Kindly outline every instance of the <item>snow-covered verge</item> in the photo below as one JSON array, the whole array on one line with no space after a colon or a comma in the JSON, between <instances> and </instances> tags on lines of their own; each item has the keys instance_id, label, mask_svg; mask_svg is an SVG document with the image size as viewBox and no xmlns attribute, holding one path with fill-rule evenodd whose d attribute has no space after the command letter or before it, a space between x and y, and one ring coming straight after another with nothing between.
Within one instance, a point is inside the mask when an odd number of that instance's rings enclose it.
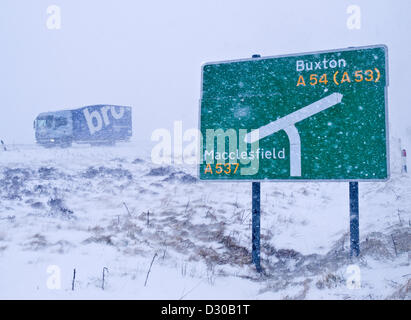
<instances>
[{"instance_id":1,"label":"snow-covered verge","mask_svg":"<svg viewBox=\"0 0 411 320\"><path fill-rule=\"evenodd\" d=\"M411 245L411 178L399 173L399 158L392 153L392 176L388 182L360 183L360 220L361 254L359 259L351 260L349 256L349 228L348 183L262 183L261 257L264 273L258 274L250 263L251 233L250 225L251 183L201 182L197 180L194 166L158 166L150 162L148 149L142 149L137 145L126 144L115 147L97 147L75 146L69 149L43 149L36 146L10 146L8 151L0 153L0 298L69 299L97 298L104 299L411 299L410 249ZM51 279L57 277L56 266L60 272L62 289L52 289ZM351 264L358 266L356 277L359 290L350 285L353 276ZM105 272L104 291L102 287L103 268L107 268ZM72 291L73 269L77 270ZM147 274L154 256L154 261L147 280Z\"/></svg>"}]
</instances>

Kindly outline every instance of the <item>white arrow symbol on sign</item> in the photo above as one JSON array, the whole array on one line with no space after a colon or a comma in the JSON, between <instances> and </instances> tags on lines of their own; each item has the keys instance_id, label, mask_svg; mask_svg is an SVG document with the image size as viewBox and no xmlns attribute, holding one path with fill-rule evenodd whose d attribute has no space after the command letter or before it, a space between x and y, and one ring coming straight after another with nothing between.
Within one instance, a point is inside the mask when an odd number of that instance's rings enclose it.
<instances>
[{"instance_id":1,"label":"white arrow symbol on sign","mask_svg":"<svg viewBox=\"0 0 411 320\"><path fill-rule=\"evenodd\" d=\"M246 135L244 141L247 143L251 143L255 142L281 130L285 130L290 142L290 176L301 176L301 144L299 132L295 126L296 123L312 116L337 104L341 102L343 95L339 93L335 93L323 98L288 115L250 132Z\"/></svg>"}]
</instances>

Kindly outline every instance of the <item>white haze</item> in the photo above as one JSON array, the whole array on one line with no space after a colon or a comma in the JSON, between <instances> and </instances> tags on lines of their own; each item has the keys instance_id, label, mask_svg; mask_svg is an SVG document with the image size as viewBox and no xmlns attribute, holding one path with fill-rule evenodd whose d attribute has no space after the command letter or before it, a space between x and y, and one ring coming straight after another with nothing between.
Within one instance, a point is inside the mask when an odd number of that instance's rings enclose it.
<instances>
[{"instance_id":1,"label":"white haze","mask_svg":"<svg viewBox=\"0 0 411 320\"><path fill-rule=\"evenodd\" d=\"M243 58L249 57L253 54L272 55L385 43L389 49L389 106L390 134L405 139L409 120L410 96L408 92L409 84L411 48L409 40L411 2L407 1L306 1L156 1L144 2L127 0L115 1L27 1L3 0L0 4L0 36L2 47L0 51L0 99L1 103L0 138L9 143L34 143L33 120L39 112L103 103L133 106L134 140L150 141L151 132L157 128L172 128L173 120L183 120L184 129L197 127L201 64L208 61ZM349 30L346 26L348 15L346 11L350 4L361 5L362 25L360 30ZM59 31L46 28L47 7L54 4L61 8L62 27Z\"/></svg>"}]
</instances>

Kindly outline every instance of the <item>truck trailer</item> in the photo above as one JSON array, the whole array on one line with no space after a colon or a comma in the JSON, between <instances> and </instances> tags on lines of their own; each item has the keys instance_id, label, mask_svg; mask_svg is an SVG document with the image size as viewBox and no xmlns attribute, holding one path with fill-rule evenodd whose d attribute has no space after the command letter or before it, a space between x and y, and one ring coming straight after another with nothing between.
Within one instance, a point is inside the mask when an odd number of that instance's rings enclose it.
<instances>
[{"instance_id":1,"label":"truck trailer","mask_svg":"<svg viewBox=\"0 0 411 320\"><path fill-rule=\"evenodd\" d=\"M51 112L45 112L38 115L34 121L35 136L37 144L47 147L59 146L62 147L70 147L73 142L94 145L113 145L118 141L129 141L132 135L132 124L131 107L112 105L93 105L76 109Z\"/></svg>"}]
</instances>

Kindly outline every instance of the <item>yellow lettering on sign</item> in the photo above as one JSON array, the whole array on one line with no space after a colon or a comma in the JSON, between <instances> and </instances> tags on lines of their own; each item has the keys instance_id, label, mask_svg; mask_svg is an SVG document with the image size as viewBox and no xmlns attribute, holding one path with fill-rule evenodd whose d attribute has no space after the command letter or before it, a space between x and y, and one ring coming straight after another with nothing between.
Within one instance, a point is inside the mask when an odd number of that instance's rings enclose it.
<instances>
[{"instance_id":1,"label":"yellow lettering on sign","mask_svg":"<svg viewBox=\"0 0 411 320\"><path fill-rule=\"evenodd\" d=\"M346 82L351 82L347 72L344 72L341 80L341 83Z\"/></svg>"},{"instance_id":2,"label":"yellow lettering on sign","mask_svg":"<svg viewBox=\"0 0 411 320\"><path fill-rule=\"evenodd\" d=\"M365 81L370 82L370 81L374 81L373 75L373 71L371 70L367 70L363 73L366 75L365 80Z\"/></svg>"},{"instance_id":3,"label":"yellow lettering on sign","mask_svg":"<svg viewBox=\"0 0 411 320\"><path fill-rule=\"evenodd\" d=\"M297 86L301 85L306 86L305 81L302 75L300 75L298 79Z\"/></svg>"},{"instance_id":4,"label":"yellow lettering on sign","mask_svg":"<svg viewBox=\"0 0 411 320\"><path fill-rule=\"evenodd\" d=\"M324 74L320 77L319 82L320 83L324 83L322 84L327 85L328 81L327 78L327 74Z\"/></svg>"},{"instance_id":5,"label":"yellow lettering on sign","mask_svg":"<svg viewBox=\"0 0 411 320\"><path fill-rule=\"evenodd\" d=\"M310 84L314 86L315 85L316 85L318 81L317 76L317 74L311 74L310 77Z\"/></svg>"},{"instance_id":6,"label":"yellow lettering on sign","mask_svg":"<svg viewBox=\"0 0 411 320\"><path fill-rule=\"evenodd\" d=\"M357 82L361 82L363 79L362 71L361 70L357 70L358 71L355 71L354 75L356 83Z\"/></svg>"},{"instance_id":7,"label":"yellow lettering on sign","mask_svg":"<svg viewBox=\"0 0 411 320\"><path fill-rule=\"evenodd\" d=\"M210 173L211 175L213 173L212 170L210 163L209 165L208 163L204 172L204 174Z\"/></svg>"}]
</instances>

